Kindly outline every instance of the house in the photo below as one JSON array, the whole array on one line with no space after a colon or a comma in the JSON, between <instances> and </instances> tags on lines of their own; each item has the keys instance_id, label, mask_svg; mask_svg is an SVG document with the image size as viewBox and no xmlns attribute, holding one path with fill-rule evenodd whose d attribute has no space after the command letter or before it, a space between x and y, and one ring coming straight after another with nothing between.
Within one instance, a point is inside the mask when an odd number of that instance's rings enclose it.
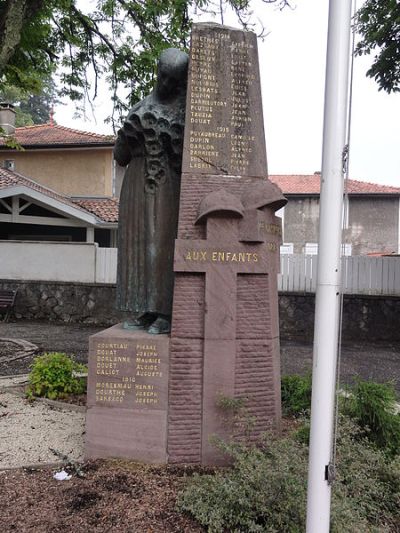
<instances>
[{"instance_id":1,"label":"house","mask_svg":"<svg viewBox=\"0 0 400 533\"><path fill-rule=\"evenodd\" d=\"M56 125L52 120L47 124L18 128L13 127L15 115L12 106L0 104L0 124L6 132L14 137L23 150L11 149L4 138L0 138L0 257L0 278L7 280L40 280L70 282L105 282L109 281L110 261L115 263L118 219L118 200L115 196L117 170L113 161L112 152L114 141L113 137L84 132Z\"/></svg>"},{"instance_id":2,"label":"house","mask_svg":"<svg viewBox=\"0 0 400 533\"><path fill-rule=\"evenodd\" d=\"M0 240L56 241L61 242L96 242L102 247L115 247L116 241L118 200L114 198L73 198L55 191L12 170L0 168Z\"/></svg>"},{"instance_id":3,"label":"house","mask_svg":"<svg viewBox=\"0 0 400 533\"><path fill-rule=\"evenodd\" d=\"M23 150L8 147L5 138L0 137L0 240L22 240L80 242L95 242L102 247L116 247L116 235L118 201L115 197L116 190L119 186L116 181L121 181L119 172L113 160L114 137L71 129L55 124L52 119L46 124L15 128L15 113L12 105L0 103L0 126L17 141Z\"/></svg>"},{"instance_id":4,"label":"house","mask_svg":"<svg viewBox=\"0 0 400 533\"><path fill-rule=\"evenodd\" d=\"M51 121L46 124L15 128L10 124L13 111L9 106L8 110L0 107L0 126L4 126L7 120L7 130L16 140L24 150L11 149L7 146L4 138L0 138L0 166L13 170L36 181L42 185L65 195L82 196L109 197L115 194L115 172L112 151L114 143L114 137L80 131L58 125ZM3 117L7 111L7 119Z\"/></svg>"},{"instance_id":5,"label":"house","mask_svg":"<svg viewBox=\"0 0 400 533\"><path fill-rule=\"evenodd\" d=\"M373 253L386 254L400 253L400 188L370 183L354 180L348 180L347 184L348 200L348 208L344 225L345 251L345 255L365 255ZM301 254L316 254L318 250L318 230L320 183L321 176L318 172L311 175L270 175L269 178L281 188L288 201L283 211L283 239L284 243L283 252Z\"/></svg>"}]
</instances>

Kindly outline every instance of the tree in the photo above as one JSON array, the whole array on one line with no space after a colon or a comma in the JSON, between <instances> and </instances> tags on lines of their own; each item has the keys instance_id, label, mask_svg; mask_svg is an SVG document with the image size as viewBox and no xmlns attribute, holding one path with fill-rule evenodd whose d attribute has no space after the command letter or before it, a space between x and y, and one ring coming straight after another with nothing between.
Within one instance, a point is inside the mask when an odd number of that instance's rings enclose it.
<instances>
[{"instance_id":1,"label":"tree","mask_svg":"<svg viewBox=\"0 0 400 533\"><path fill-rule=\"evenodd\" d=\"M46 79L57 71L61 85L61 95L66 95L78 103L97 96L98 80L104 75L113 91L114 110L121 112L148 93L152 85L155 72L155 60L164 48L172 46L187 48L191 24L191 17L197 12L214 13L214 19L228 7L233 10L244 28L249 28L252 24L251 0L98 0L96 7L90 11L81 8L77 0L0 0L0 82L20 88L26 92L38 92ZM129 93L127 101L122 103L116 92L122 86ZM274 3L281 8L288 4L288 0L261 0L268 4ZM93 78L88 75L92 70Z\"/></svg>"},{"instance_id":2,"label":"tree","mask_svg":"<svg viewBox=\"0 0 400 533\"><path fill-rule=\"evenodd\" d=\"M36 124L43 124L49 121L50 113L53 105L59 102L57 97L55 84L52 78L46 81L38 94L28 94L19 87L7 85L3 85L0 89L0 101L11 103L15 106L16 116L16 126L18 127Z\"/></svg>"},{"instance_id":3,"label":"tree","mask_svg":"<svg viewBox=\"0 0 400 533\"><path fill-rule=\"evenodd\" d=\"M356 14L355 25L357 32L361 35L361 39L356 48L356 54L360 55L365 54L369 54L376 49L377 51L371 67L367 72L367 76L374 78L378 85L379 89L388 92L400 92L400 2L397 0L367 0Z\"/></svg>"}]
</instances>

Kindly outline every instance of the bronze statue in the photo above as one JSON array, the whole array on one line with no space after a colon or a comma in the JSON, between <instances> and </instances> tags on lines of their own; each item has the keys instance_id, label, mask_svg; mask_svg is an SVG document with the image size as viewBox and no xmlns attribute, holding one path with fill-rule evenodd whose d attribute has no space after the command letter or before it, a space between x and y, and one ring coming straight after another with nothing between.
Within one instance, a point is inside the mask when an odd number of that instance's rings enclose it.
<instances>
[{"instance_id":1,"label":"bronze statue","mask_svg":"<svg viewBox=\"0 0 400 533\"><path fill-rule=\"evenodd\" d=\"M114 150L114 158L122 166L128 165L121 190L119 220L117 287L117 304L119 309L129 313L130 318L124 322L124 327L131 329L148 328L148 332L155 334L169 332L172 307L173 285L173 254L177 228L186 97L188 57L184 52L171 48L162 52L158 64L157 83L151 94L133 107L119 132Z\"/></svg>"}]
</instances>

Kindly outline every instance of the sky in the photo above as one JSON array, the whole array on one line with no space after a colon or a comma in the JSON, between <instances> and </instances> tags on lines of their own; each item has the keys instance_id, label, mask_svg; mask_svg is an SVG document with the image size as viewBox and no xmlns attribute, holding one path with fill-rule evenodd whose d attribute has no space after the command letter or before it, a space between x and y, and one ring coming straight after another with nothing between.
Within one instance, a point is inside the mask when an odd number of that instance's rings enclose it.
<instances>
[{"instance_id":1,"label":"sky","mask_svg":"<svg viewBox=\"0 0 400 533\"><path fill-rule=\"evenodd\" d=\"M255 0L254 13L262 22L268 33L264 41L259 40L259 56L265 132L267 149L268 168L269 174L310 174L321 170L326 48L329 0L296 0L294 9L279 10ZM377 83L365 75L371 62L371 57L355 57L354 66L353 93L351 111L350 161L349 178L400 187L400 94L387 94L378 90ZM104 124L104 119L110 114L111 100L106 87L102 86L101 94L94 102L95 118L89 110L87 120L73 118L75 110L73 103L55 107L55 118L60 125L100 133L112 133L111 126ZM225 24L236 25L228 15Z\"/></svg>"}]
</instances>

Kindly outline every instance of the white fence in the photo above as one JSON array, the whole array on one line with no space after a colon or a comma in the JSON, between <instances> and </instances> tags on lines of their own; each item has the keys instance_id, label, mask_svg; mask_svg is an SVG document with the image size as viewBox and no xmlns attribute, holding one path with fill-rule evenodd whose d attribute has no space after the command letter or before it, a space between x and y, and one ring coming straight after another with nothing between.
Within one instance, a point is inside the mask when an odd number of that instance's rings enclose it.
<instances>
[{"instance_id":1,"label":"white fence","mask_svg":"<svg viewBox=\"0 0 400 533\"><path fill-rule=\"evenodd\" d=\"M392 257L347 256L342 258L342 280L343 292L351 294L386 295L400 295L400 256ZM314 255L281 255L281 272L278 277L278 290L288 292L315 292L317 275L317 264L318 256ZM97 248L96 259L96 283L115 283L116 279L117 249Z\"/></svg>"},{"instance_id":2,"label":"white fence","mask_svg":"<svg viewBox=\"0 0 400 533\"><path fill-rule=\"evenodd\" d=\"M116 283L117 257L117 248L97 248L96 253L96 266L95 281L98 283Z\"/></svg>"},{"instance_id":3,"label":"white fence","mask_svg":"<svg viewBox=\"0 0 400 533\"><path fill-rule=\"evenodd\" d=\"M342 258L342 282L343 292L351 294L386 295L400 295L400 256L388 257L347 256ZM281 272L278 277L278 289L282 291L315 292L317 275L317 255L281 255Z\"/></svg>"},{"instance_id":4,"label":"white fence","mask_svg":"<svg viewBox=\"0 0 400 533\"><path fill-rule=\"evenodd\" d=\"M56 281L94 283L116 283L117 248L99 248L95 243L79 243L16 241L0 241L0 279ZM353 294L386 295L400 295L400 256L387 257L343 256L342 270L343 292ZM281 255L281 272L278 277L278 290L288 292L315 292L317 269L317 255L293 255Z\"/></svg>"}]
</instances>

